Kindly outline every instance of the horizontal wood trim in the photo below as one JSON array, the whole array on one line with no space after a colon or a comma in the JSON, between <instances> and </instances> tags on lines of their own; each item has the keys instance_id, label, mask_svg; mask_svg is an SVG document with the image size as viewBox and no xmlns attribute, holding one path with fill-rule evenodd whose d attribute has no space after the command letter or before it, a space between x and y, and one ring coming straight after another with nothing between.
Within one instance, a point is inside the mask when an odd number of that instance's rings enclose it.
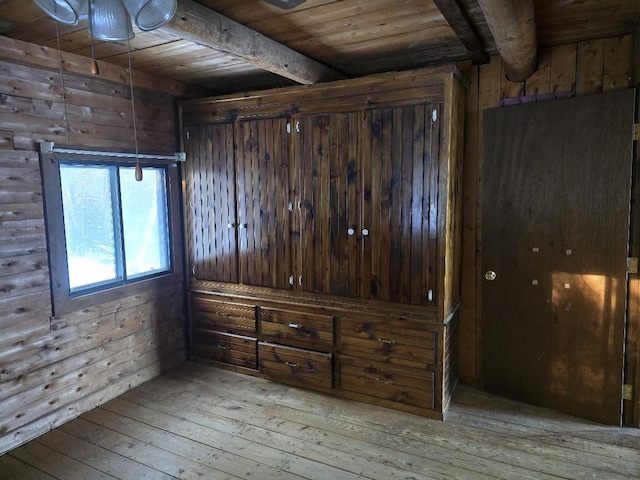
<instances>
[{"instance_id":1,"label":"horizontal wood trim","mask_svg":"<svg viewBox=\"0 0 640 480\"><path fill-rule=\"evenodd\" d=\"M191 279L190 284L190 292L210 294L223 301L247 303L256 302L261 306L299 310L303 312L318 313L330 311L337 316L341 314L359 312L384 317L385 321L394 319L403 320L411 319L424 328L428 326L441 326L442 322L437 321L437 309L433 307L428 307L357 298L349 298L332 295L293 291L270 288Z\"/></svg>"},{"instance_id":2,"label":"horizontal wood trim","mask_svg":"<svg viewBox=\"0 0 640 480\"><path fill-rule=\"evenodd\" d=\"M310 86L292 87L261 92L251 92L241 96L225 96L180 102L184 125L223 122L266 116L278 117L291 115L363 110L381 106L394 106L406 104L437 103L443 101L444 89L444 76L456 74L455 67L448 66L403 72L396 72Z\"/></svg>"}]
</instances>

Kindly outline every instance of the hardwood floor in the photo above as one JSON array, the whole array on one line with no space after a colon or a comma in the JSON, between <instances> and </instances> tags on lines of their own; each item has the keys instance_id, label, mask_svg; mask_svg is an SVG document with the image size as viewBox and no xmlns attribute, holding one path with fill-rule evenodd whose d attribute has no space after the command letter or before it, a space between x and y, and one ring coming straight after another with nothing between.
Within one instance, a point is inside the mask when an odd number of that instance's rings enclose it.
<instances>
[{"instance_id":1,"label":"hardwood floor","mask_svg":"<svg viewBox=\"0 0 640 480\"><path fill-rule=\"evenodd\" d=\"M640 430L607 427L535 407L528 406L459 386L444 423L369 405L339 399L211 367L187 363L151 381L33 441L0 457L0 479L159 479L172 478L195 479L364 479L603 479L608 480L640 478Z\"/></svg>"}]
</instances>

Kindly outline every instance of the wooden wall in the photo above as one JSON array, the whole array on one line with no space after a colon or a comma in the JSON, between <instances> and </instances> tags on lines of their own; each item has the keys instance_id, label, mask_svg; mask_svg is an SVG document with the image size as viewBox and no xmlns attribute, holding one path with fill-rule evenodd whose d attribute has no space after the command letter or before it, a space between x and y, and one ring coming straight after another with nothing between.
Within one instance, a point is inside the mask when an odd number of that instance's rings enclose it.
<instances>
[{"instance_id":1,"label":"wooden wall","mask_svg":"<svg viewBox=\"0 0 640 480\"><path fill-rule=\"evenodd\" d=\"M482 323L481 298L482 252L481 181L483 146L483 111L514 99L546 101L550 94L563 94L569 92L582 95L633 87L633 63L640 53L634 51L634 35L618 37L575 43L539 49L539 66L535 73L524 83L507 82L500 57L492 57L490 63L477 67L466 63L459 66L469 83L467 94L463 191L464 199L462 261L462 304L459 331L460 364L459 369L461 381L469 383L481 383L481 327ZM636 376L635 364L638 356L640 315L635 311L630 311L627 350L632 361L628 361L629 375ZM637 414L635 424L639 424Z\"/></svg>"},{"instance_id":2,"label":"wooden wall","mask_svg":"<svg viewBox=\"0 0 640 480\"><path fill-rule=\"evenodd\" d=\"M51 317L51 305L40 171L37 142L46 141L101 149L117 147L129 150L134 149L128 75L122 69L102 65L102 79L83 75L90 68L81 57L64 53L67 126L57 51L0 37L0 454L116 396L185 360L183 285L179 284L161 291L150 291L55 318ZM175 82L162 82L136 72L137 84L146 87L135 91L140 150L168 153L177 151L176 134L175 94L184 95L189 90Z\"/></svg>"}]
</instances>

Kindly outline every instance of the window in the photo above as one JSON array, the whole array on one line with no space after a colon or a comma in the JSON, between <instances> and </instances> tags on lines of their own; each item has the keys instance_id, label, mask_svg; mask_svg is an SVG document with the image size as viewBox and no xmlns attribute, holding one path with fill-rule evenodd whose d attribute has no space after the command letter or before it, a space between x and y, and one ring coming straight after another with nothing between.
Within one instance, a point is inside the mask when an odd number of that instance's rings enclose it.
<instances>
[{"instance_id":1,"label":"window","mask_svg":"<svg viewBox=\"0 0 640 480\"><path fill-rule=\"evenodd\" d=\"M91 155L49 153L41 155L43 171L46 217L50 259L54 315L58 315L120 298L146 289L159 288L165 283L182 281L178 214L178 169L174 163L143 164L143 181L135 181L135 165L129 157L125 160Z\"/></svg>"}]
</instances>

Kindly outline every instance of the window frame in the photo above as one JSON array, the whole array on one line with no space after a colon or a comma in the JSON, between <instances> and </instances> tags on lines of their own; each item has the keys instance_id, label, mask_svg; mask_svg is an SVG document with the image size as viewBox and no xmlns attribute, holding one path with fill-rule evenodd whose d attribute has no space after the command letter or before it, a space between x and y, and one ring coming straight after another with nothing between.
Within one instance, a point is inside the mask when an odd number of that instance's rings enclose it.
<instances>
[{"instance_id":1,"label":"window frame","mask_svg":"<svg viewBox=\"0 0 640 480\"><path fill-rule=\"evenodd\" d=\"M51 290L52 314L56 317L148 291L183 283L183 248L181 226L181 192L180 169L175 161L140 159L141 167L165 167L167 210L170 246L169 252L171 268L168 272L152 274L141 278L131 279L124 284L108 285L103 289L84 292L70 292L63 210L62 191L59 166L61 162L89 165L113 165L119 167L135 167L136 162L135 157L110 156L109 153L95 154L40 152L43 187L43 195Z\"/></svg>"}]
</instances>

